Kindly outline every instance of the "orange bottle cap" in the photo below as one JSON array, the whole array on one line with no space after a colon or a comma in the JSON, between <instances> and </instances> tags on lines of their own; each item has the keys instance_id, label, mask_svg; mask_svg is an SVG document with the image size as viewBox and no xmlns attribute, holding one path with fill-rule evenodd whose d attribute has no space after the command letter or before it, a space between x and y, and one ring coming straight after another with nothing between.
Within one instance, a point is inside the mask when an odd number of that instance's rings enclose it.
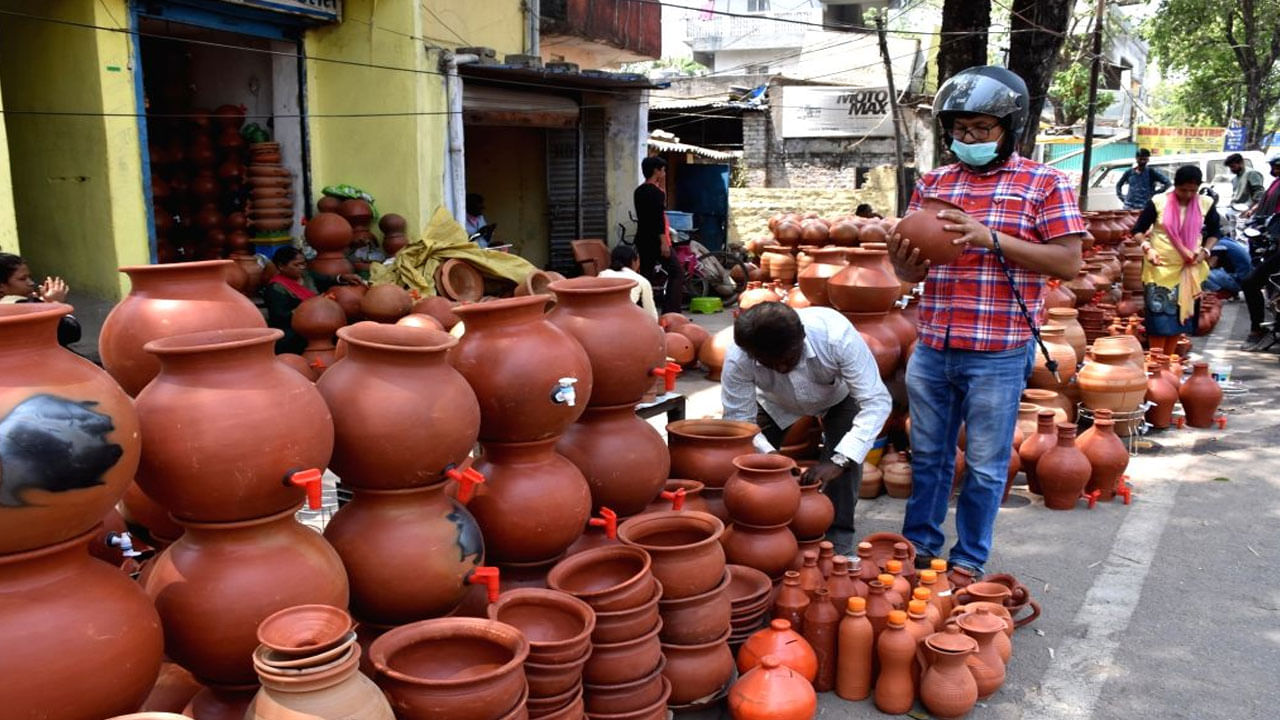
<instances>
[{"instance_id":1,"label":"orange bottle cap","mask_svg":"<svg viewBox=\"0 0 1280 720\"><path fill-rule=\"evenodd\" d=\"M905 626L907 619L907 613L900 610L893 610L889 612L887 620L888 624L900 627Z\"/></svg>"},{"instance_id":2,"label":"orange bottle cap","mask_svg":"<svg viewBox=\"0 0 1280 720\"><path fill-rule=\"evenodd\" d=\"M878 579L880 583L884 585L886 588L892 586L894 581L894 576L890 574L885 573L878 575Z\"/></svg>"},{"instance_id":3,"label":"orange bottle cap","mask_svg":"<svg viewBox=\"0 0 1280 720\"><path fill-rule=\"evenodd\" d=\"M934 584L937 580L937 571L930 569L922 570L919 574L920 582L926 584Z\"/></svg>"},{"instance_id":4,"label":"orange bottle cap","mask_svg":"<svg viewBox=\"0 0 1280 720\"><path fill-rule=\"evenodd\" d=\"M933 558L930 563L931 569L939 573L947 571L947 563L945 560L938 558Z\"/></svg>"},{"instance_id":5,"label":"orange bottle cap","mask_svg":"<svg viewBox=\"0 0 1280 720\"><path fill-rule=\"evenodd\" d=\"M848 598L847 603L847 610L851 612L864 612L866 607L866 599L858 596Z\"/></svg>"},{"instance_id":6,"label":"orange bottle cap","mask_svg":"<svg viewBox=\"0 0 1280 720\"><path fill-rule=\"evenodd\" d=\"M891 559L885 562L885 568L888 573L895 574L900 574L903 569L901 561L893 559Z\"/></svg>"},{"instance_id":7,"label":"orange bottle cap","mask_svg":"<svg viewBox=\"0 0 1280 720\"><path fill-rule=\"evenodd\" d=\"M922 587L918 587L913 590L913 601L919 601L926 602L932 597L932 591L928 588Z\"/></svg>"},{"instance_id":8,"label":"orange bottle cap","mask_svg":"<svg viewBox=\"0 0 1280 720\"><path fill-rule=\"evenodd\" d=\"M926 613L927 609L927 602L921 599L912 599L908 605L909 613L913 615L922 615Z\"/></svg>"}]
</instances>

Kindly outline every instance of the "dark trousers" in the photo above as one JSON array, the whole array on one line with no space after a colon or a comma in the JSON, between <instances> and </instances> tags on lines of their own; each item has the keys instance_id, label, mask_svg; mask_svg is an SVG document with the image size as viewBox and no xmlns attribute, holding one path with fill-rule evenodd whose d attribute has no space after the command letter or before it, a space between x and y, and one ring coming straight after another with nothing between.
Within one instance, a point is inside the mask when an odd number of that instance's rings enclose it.
<instances>
[{"instance_id":1,"label":"dark trousers","mask_svg":"<svg viewBox=\"0 0 1280 720\"><path fill-rule=\"evenodd\" d=\"M677 259L674 247L668 257L663 257L657 247L641 249L637 243L641 264L641 272L651 283L655 292L659 296L657 302L662 312L680 313L682 309L684 274L683 269ZM656 271L656 267L660 267L666 276Z\"/></svg>"},{"instance_id":2,"label":"dark trousers","mask_svg":"<svg viewBox=\"0 0 1280 720\"><path fill-rule=\"evenodd\" d=\"M1265 306L1264 291L1271 275L1280 272L1280 252L1273 252L1270 256L1266 257L1261 263L1254 267L1241 283L1241 287L1247 304L1251 325L1251 330L1258 330L1265 319Z\"/></svg>"},{"instance_id":3,"label":"dark trousers","mask_svg":"<svg viewBox=\"0 0 1280 720\"><path fill-rule=\"evenodd\" d=\"M862 470L860 462L851 462L848 468L822 490L832 501L835 508L835 518L831 530L852 534L854 530L854 513L857 502ZM820 456L822 460L829 460L834 451L835 444L848 433L859 410L858 403L850 396L828 410L822 419L823 447ZM758 405L757 424L768 441L776 448L781 448L783 438L789 428L781 428L762 407Z\"/></svg>"}]
</instances>

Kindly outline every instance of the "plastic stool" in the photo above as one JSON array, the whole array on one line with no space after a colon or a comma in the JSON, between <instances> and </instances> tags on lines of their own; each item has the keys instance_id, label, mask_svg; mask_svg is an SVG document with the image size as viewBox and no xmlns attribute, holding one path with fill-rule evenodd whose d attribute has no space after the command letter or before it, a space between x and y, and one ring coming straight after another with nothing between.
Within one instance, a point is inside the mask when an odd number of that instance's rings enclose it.
<instances>
[{"instance_id":1,"label":"plastic stool","mask_svg":"<svg viewBox=\"0 0 1280 720\"><path fill-rule=\"evenodd\" d=\"M717 313L723 310L723 302L721 298L717 297L704 297L693 297L690 302L690 312L709 314Z\"/></svg>"}]
</instances>

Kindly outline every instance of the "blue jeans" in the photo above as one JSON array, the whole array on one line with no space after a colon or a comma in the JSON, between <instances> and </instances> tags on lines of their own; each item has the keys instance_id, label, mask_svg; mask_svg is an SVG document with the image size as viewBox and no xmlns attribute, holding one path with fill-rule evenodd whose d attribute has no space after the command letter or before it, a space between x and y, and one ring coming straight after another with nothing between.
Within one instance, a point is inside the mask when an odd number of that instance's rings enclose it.
<instances>
[{"instance_id":1,"label":"blue jeans","mask_svg":"<svg viewBox=\"0 0 1280 720\"><path fill-rule=\"evenodd\" d=\"M906 382L910 405L913 488L905 510L903 534L924 557L941 557L945 538L942 527L946 519L952 486L958 433L962 420L966 427L966 475L956 508L956 541L949 556L950 564L967 566L981 573L990 553L996 517L1004 489L1020 397L1034 364L1033 344L1002 352L951 350L939 351L919 343L908 363Z\"/></svg>"},{"instance_id":2,"label":"blue jeans","mask_svg":"<svg viewBox=\"0 0 1280 720\"><path fill-rule=\"evenodd\" d=\"M1229 271L1223 266L1212 269L1204 283L1204 288L1212 292L1222 291L1237 292L1241 289L1241 283L1251 270L1251 260L1247 246L1226 237L1220 239L1214 250L1214 254L1225 254L1230 257L1227 263L1233 270Z\"/></svg>"}]
</instances>

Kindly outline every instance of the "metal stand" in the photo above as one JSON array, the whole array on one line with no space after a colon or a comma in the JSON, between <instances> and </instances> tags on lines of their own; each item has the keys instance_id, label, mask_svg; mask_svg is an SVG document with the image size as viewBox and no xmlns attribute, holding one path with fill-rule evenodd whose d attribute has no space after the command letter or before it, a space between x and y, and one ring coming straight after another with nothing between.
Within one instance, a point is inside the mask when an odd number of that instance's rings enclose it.
<instances>
[{"instance_id":1,"label":"metal stand","mask_svg":"<svg viewBox=\"0 0 1280 720\"><path fill-rule=\"evenodd\" d=\"M1129 412L1112 412L1111 418L1114 422L1116 433L1124 442L1131 457L1137 456L1137 439L1146 434L1152 428L1145 420L1145 414L1151 403L1144 402L1137 410ZM1094 411L1081 403L1077 403L1077 421L1078 425L1087 419L1088 425L1092 426L1095 416Z\"/></svg>"}]
</instances>

